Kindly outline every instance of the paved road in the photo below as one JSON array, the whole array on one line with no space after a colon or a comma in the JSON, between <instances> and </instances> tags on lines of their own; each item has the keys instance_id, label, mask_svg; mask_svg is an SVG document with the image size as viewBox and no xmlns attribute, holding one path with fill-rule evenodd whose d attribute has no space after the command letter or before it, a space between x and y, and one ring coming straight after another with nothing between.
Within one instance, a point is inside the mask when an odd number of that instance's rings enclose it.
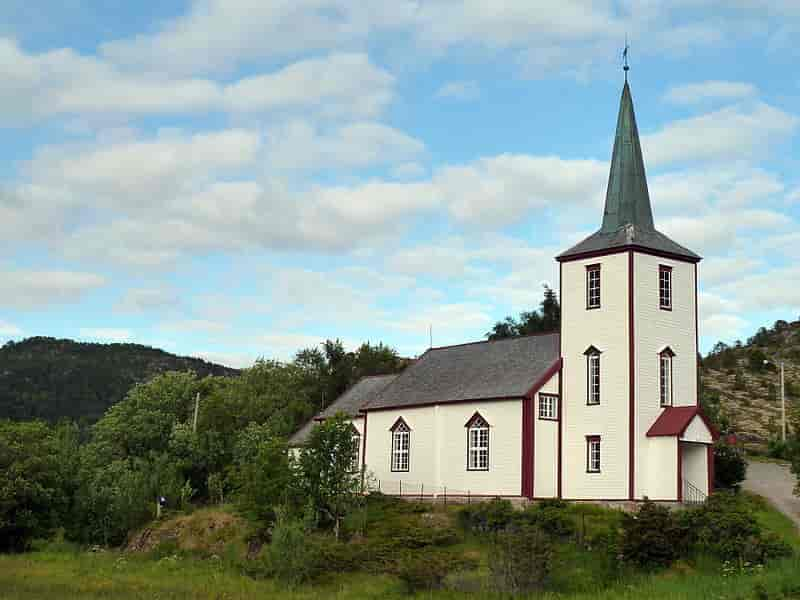
<instances>
[{"instance_id":1,"label":"paved road","mask_svg":"<svg viewBox=\"0 0 800 600\"><path fill-rule=\"evenodd\" d=\"M796 479L788 467L773 463L759 462L749 462L746 479L743 484L743 488L754 492L767 498L780 510L789 516L800 529L800 498L793 495L793 487Z\"/></svg>"}]
</instances>

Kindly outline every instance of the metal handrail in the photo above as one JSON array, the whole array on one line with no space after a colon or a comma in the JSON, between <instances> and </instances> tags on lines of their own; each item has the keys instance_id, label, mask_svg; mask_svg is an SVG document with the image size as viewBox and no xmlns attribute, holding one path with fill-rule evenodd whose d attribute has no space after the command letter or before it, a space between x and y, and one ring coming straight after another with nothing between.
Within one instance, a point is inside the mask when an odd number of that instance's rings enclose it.
<instances>
[{"instance_id":1,"label":"metal handrail","mask_svg":"<svg viewBox=\"0 0 800 600\"><path fill-rule=\"evenodd\" d=\"M701 504L705 502L707 498L707 494L686 479L683 479L683 496L682 501L686 504Z\"/></svg>"}]
</instances>

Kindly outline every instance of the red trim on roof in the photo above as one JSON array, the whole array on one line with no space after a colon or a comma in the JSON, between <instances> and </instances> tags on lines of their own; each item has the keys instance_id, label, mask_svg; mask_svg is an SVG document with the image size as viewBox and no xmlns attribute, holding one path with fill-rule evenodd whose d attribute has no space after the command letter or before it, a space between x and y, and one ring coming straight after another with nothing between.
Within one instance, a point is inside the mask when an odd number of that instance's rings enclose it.
<instances>
[{"instance_id":1,"label":"red trim on roof","mask_svg":"<svg viewBox=\"0 0 800 600\"><path fill-rule=\"evenodd\" d=\"M536 393L561 369L563 359L559 358L547 369L539 379L538 378L525 395L526 398L533 398Z\"/></svg>"},{"instance_id":2,"label":"red trim on roof","mask_svg":"<svg viewBox=\"0 0 800 600\"><path fill-rule=\"evenodd\" d=\"M678 261L693 263L697 263L702 260L702 257L692 257L667 251L663 251L642 246L635 244L627 244L608 248L593 250L566 255L559 255L554 258L561 263L622 253L630 251L634 251L646 254Z\"/></svg>"},{"instance_id":3,"label":"red trim on roof","mask_svg":"<svg viewBox=\"0 0 800 600\"><path fill-rule=\"evenodd\" d=\"M703 421L709 430L713 440L717 439L719 434L698 406L688 406L666 407L647 432L647 437L670 436L682 436L695 416L699 416Z\"/></svg>"}]
</instances>

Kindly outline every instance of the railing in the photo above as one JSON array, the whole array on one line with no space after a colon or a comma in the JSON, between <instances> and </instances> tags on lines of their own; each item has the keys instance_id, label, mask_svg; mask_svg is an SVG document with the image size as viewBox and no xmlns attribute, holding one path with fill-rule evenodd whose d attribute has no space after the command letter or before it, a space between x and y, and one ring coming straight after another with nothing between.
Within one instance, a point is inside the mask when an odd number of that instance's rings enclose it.
<instances>
[{"instance_id":1,"label":"railing","mask_svg":"<svg viewBox=\"0 0 800 600\"><path fill-rule=\"evenodd\" d=\"M447 504L448 502L459 503L469 503L474 500L484 500L488 498L482 495L476 496L469 490L464 490L412 481L399 479L395 480L379 479L366 479L364 488L364 492L378 492L388 495L397 496L405 498L425 500Z\"/></svg>"},{"instance_id":2,"label":"railing","mask_svg":"<svg viewBox=\"0 0 800 600\"><path fill-rule=\"evenodd\" d=\"M683 481L683 494L682 501L686 504L701 504L705 502L707 498L707 494L698 488L689 481L685 479Z\"/></svg>"}]
</instances>

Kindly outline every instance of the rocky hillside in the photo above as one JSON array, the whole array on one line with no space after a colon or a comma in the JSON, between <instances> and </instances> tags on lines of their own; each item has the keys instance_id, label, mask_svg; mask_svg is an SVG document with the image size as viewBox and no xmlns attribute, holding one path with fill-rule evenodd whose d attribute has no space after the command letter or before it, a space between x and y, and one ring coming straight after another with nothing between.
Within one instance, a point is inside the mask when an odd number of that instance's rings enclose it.
<instances>
[{"instance_id":1,"label":"rocky hillside","mask_svg":"<svg viewBox=\"0 0 800 600\"><path fill-rule=\"evenodd\" d=\"M784 362L787 415L787 423L798 422L800 403L800 320L792 322L777 321L771 329L762 328L745 343L739 342L731 346L720 343L702 360L701 379L702 393L707 410L723 422L727 422L732 430L747 444L756 448L764 448L769 441L778 437L780 432L780 371L775 363Z\"/></svg>"},{"instance_id":2,"label":"rocky hillside","mask_svg":"<svg viewBox=\"0 0 800 600\"><path fill-rule=\"evenodd\" d=\"M41 418L52 421L65 417L92 422L100 418L107 408L120 400L134 384L146 381L163 372L193 370L199 375L231 376L239 374L237 370L194 358L176 356L155 348L133 344L110 344L82 343L64 339L35 337L18 342L9 342L0 348L0 418L26 419Z\"/></svg>"}]
</instances>

